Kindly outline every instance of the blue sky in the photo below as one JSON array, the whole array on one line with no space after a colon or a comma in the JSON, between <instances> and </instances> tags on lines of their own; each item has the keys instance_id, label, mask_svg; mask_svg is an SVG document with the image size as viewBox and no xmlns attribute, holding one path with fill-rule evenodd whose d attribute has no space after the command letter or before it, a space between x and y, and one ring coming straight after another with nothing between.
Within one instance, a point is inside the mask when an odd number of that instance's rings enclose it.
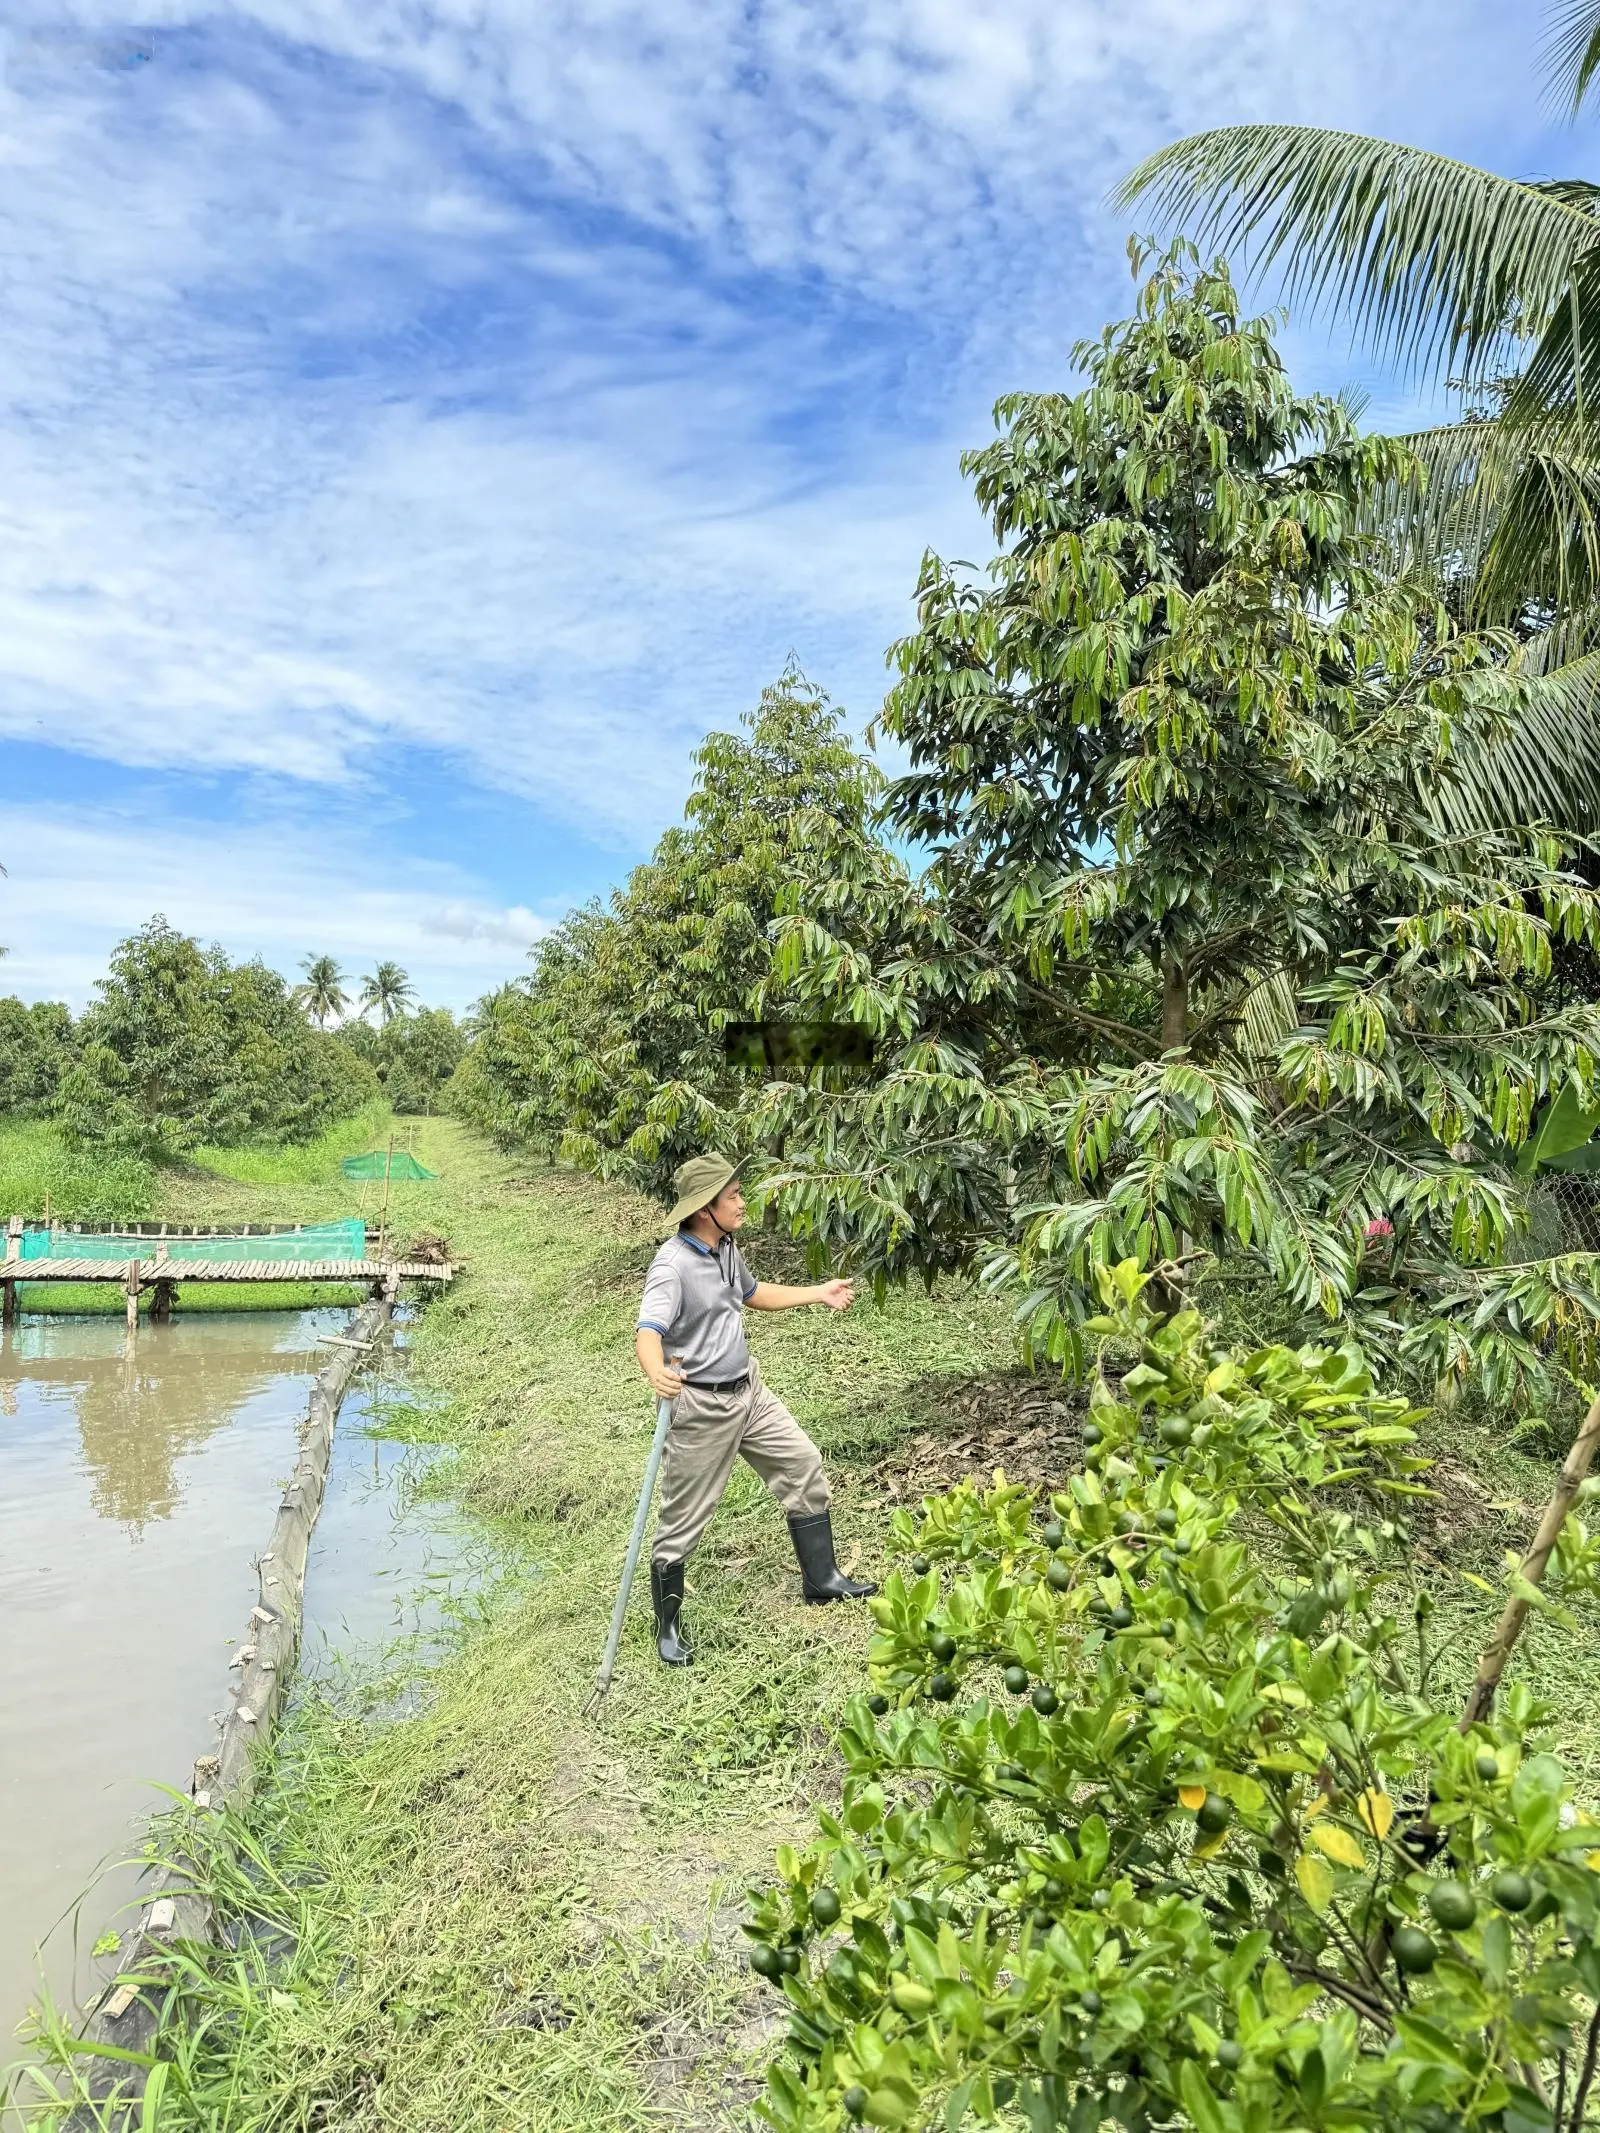
<instances>
[{"instance_id":1,"label":"blue sky","mask_svg":"<svg viewBox=\"0 0 1600 2133\"><path fill-rule=\"evenodd\" d=\"M1106 189L1145 152L1183 131L1256 116L1298 119L1409 138L1510 172L1591 173L1591 132L1553 126L1540 105L1532 13L1483 0L1159 0L453 0L274 0L226 11L174 3L153 14L50 10L0 32L0 907L0 987L83 1002L112 942L153 913L289 970L309 951L406 963L426 998L459 1007L508 974L564 908L614 882L679 811L697 738L736 719L791 653L863 725L882 697L884 647L905 628L920 551L988 552L956 467L1001 391L1063 383L1069 345L1126 306L1125 226L1104 208ZM1296 320L1288 340L1301 381L1336 387L1366 373L1341 331ZM1398 424L1417 410L1403 383L1379 378L1368 421Z\"/></svg>"}]
</instances>

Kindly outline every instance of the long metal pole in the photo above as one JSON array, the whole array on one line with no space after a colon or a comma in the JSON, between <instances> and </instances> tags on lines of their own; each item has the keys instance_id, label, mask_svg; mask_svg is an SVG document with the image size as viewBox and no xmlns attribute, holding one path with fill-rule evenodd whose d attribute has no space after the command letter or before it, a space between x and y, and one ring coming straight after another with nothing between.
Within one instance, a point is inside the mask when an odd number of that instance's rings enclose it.
<instances>
[{"instance_id":1,"label":"long metal pole","mask_svg":"<svg viewBox=\"0 0 1600 2133\"><path fill-rule=\"evenodd\" d=\"M620 1587L601 1664L589 1705L590 1710L597 1709L609 1689L619 1647L632 1585L642 1550L654 1488L673 1414L673 1401L660 1397L657 1404L657 1420L631 1534Z\"/></svg>"}]
</instances>

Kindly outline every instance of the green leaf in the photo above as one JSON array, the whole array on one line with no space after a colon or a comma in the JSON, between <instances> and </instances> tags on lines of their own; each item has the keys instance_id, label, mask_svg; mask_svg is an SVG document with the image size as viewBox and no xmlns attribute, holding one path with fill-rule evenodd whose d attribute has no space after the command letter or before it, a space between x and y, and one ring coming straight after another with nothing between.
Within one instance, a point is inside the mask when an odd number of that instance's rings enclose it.
<instances>
[{"instance_id":1,"label":"green leaf","mask_svg":"<svg viewBox=\"0 0 1600 2133\"><path fill-rule=\"evenodd\" d=\"M1197 2133L1228 2133L1227 2122L1217 2099L1194 2059L1185 2059L1180 2067L1179 2086L1181 2099Z\"/></svg>"}]
</instances>

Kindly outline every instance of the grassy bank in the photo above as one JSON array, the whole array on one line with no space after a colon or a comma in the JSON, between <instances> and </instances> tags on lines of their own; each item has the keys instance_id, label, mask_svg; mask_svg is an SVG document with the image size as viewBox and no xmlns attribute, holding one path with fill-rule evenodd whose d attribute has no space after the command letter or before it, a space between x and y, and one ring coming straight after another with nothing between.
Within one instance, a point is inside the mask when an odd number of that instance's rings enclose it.
<instances>
[{"instance_id":1,"label":"grassy bank","mask_svg":"<svg viewBox=\"0 0 1600 2133\"><path fill-rule=\"evenodd\" d=\"M473 1271L422 1317L392 1426L453 1445L449 1484L538 1566L495 1592L435 1669L411 1715L387 1722L320 1698L301 1701L280 1745L275 1779L210 1864L225 1911L250 1921L237 1957L218 1958L196 1992L161 2128L404 2128L409 2133L743 2125L778 2007L740 1962L739 1891L782 1840L804 1836L833 1784L832 1721L862 1675L865 1611L802 1609L782 1521L743 1469L692 1568L689 1608L701 1662L685 1677L655 1665L641 1594L603 1723L580 1717L603 1639L652 1418L630 1354L635 1298L660 1217L616 1190L499 1156L447 1121L418 1122L415 1150L440 1178L404 1189L400 1226L442 1232ZM999 1461L1027 1479L1076 1464L1076 1421L1057 1391L1018 1372L1002 1307L961 1291L859 1307L842 1322L809 1312L755 1323L761 1364L826 1450L843 1553L878 1566L892 1504ZM1427 1425L1441 1461L1439 1500L1417 1520L1417 1575L1438 1586L1452 1674L1466 1678L1494 1603L1457 1581L1463 1567L1492 1575L1502 1549L1524 1541L1553 1470L1458 1416ZM363 1211L330 1150L236 1160L223 1152L163 1186L160 1213L197 1221L313 1219ZM1559 1702L1561 1744L1600 1787L1596 1642L1539 1628L1516 1664ZM777 1273L782 1255L755 1242L751 1258Z\"/></svg>"}]
</instances>

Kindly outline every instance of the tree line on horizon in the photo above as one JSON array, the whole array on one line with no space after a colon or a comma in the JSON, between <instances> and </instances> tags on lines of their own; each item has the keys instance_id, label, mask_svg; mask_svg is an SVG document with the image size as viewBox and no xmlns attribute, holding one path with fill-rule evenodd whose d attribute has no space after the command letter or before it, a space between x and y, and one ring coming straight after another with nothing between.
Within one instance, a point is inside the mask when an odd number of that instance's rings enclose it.
<instances>
[{"instance_id":1,"label":"tree line on horizon","mask_svg":"<svg viewBox=\"0 0 1600 2133\"><path fill-rule=\"evenodd\" d=\"M234 964L219 946L207 950L158 916L116 948L91 1004L75 1019L63 1003L0 998L0 1114L53 1120L71 1147L168 1160L197 1146L304 1142L380 1096L401 1113L433 1111L465 1048L464 1030L448 1010L419 1007L407 972L388 960L359 982L355 1015L344 975L332 957L307 957L304 982L294 987L259 959Z\"/></svg>"}]
</instances>

